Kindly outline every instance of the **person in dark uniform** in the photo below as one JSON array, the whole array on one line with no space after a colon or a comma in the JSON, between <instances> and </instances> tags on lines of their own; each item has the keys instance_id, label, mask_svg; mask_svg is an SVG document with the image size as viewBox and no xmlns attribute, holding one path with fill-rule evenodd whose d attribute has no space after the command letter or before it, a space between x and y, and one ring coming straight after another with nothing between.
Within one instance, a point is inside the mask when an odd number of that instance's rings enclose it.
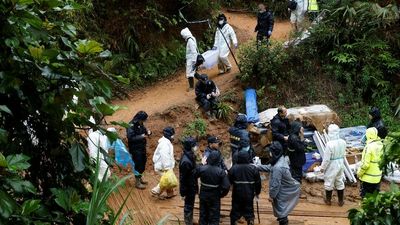
<instances>
[{"instance_id":1,"label":"person in dark uniform","mask_svg":"<svg viewBox=\"0 0 400 225\"><path fill-rule=\"evenodd\" d=\"M198 192L198 183L194 173L196 166L196 160L195 153L198 147L196 140L192 137L186 137L183 142L183 149L184 151L181 158L179 166L179 170L180 192L181 197L184 198L184 219L185 225L193 225L193 211L195 200L195 196Z\"/></svg>"},{"instance_id":2,"label":"person in dark uniform","mask_svg":"<svg viewBox=\"0 0 400 225\"><path fill-rule=\"evenodd\" d=\"M258 4L259 12L257 16L257 24L255 28L255 32L257 32L257 48L263 41L267 44L269 43L269 39L272 34L274 24L274 20L273 13L269 10L267 10L267 7L263 4Z\"/></svg>"},{"instance_id":3,"label":"person in dark uniform","mask_svg":"<svg viewBox=\"0 0 400 225\"><path fill-rule=\"evenodd\" d=\"M303 171L302 168L305 163L306 163L305 150L307 145L306 145L305 141L301 140L300 134L301 136L304 132L304 130L301 123L297 121L294 121L291 125L291 134L289 135L288 142L288 154L290 161L290 170L292 177L300 183L302 182Z\"/></svg>"},{"instance_id":4,"label":"person in dark uniform","mask_svg":"<svg viewBox=\"0 0 400 225\"><path fill-rule=\"evenodd\" d=\"M287 117L287 109L283 106L282 106L278 108L277 112L278 112L273 118L271 121L271 124L273 141L278 141L282 145L285 155L287 152L287 144L289 136L289 132L290 126L289 121Z\"/></svg>"},{"instance_id":5,"label":"person in dark uniform","mask_svg":"<svg viewBox=\"0 0 400 225\"><path fill-rule=\"evenodd\" d=\"M378 107L372 107L369 113L370 122L367 127L367 128L374 127L378 130L378 135L381 139L385 139L386 135L387 137L388 132L387 128L386 128L381 116L381 113Z\"/></svg>"},{"instance_id":6,"label":"person in dark uniform","mask_svg":"<svg viewBox=\"0 0 400 225\"><path fill-rule=\"evenodd\" d=\"M127 130L127 137L128 141L129 151L132 156L132 158L135 163L135 169L139 174L135 175L135 181L136 179L135 187L139 189L145 189L146 182L142 179L142 175L145 170L145 166L147 161L146 149L147 141L147 137L151 135L151 131L146 128L144 124L148 117L147 113L143 111L139 111L133 118L130 122L130 126Z\"/></svg>"},{"instance_id":7,"label":"person in dark uniform","mask_svg":"<svg viewBox=\"0 0 400 225\"><path fill-rule=\"evenodd\" d=\"M237 153L242 150L245 151L249 152L249 156L251 159L254 157L254 153L251 148L250 143L250 135L247 129L248 124L246 115L242 114L239 114L236 118L234 126L230 127L229 129L231 150L232 156L232 164L236 164L237 158Z\"/></svg>"},{"instance_id":8,"label":"person in dark uniform","mask_svg":"<svg viewBox=\"0 0 400 225\"><path fill-rule=\"evenodd\" d=\"M229 179L233 187L232 192L232 207L230 215L231 225L237 225L237 221L243 216L246 220L248 225L254 225L254 212L253 203L254 197L259 195L261 191L261 180L259 171L255 165L250 164L248 152L244 151L239 151L237 159L237 164L233 165L229 172Z\"/></svg>"},{"instance_id":9,"label":"person in dark uniform","mask_svg":"<svg viewBox=\"0 0 400 225\"><path fill-rule=\"evenodd\" d=\"M230 187L230 185L228 177L225 171L218 166L220 161L221 153L218 151L212 151L207 159L207 164L196 168L196 173L195 171L196 178L200 178L200 182L201 184L199 197L200 199L200 214L199 225L219 225L220 221L220 214L221 200L219 200L228 194Z\"/></svg>"},{"instance_id":10,"label":"person in dark uniform","mask_svg":"<svg viewBox=\"0 0 400 225\"><path fill-rule=\"evenodd\" d=\"M219 90L215 83L211 80L210 80L206 74L200 74L200 75L196 73L195 78L199 80L196 84L195 88L196 100L198 103L204 110L206 114L209 118L214 118L217 104L217 98L220 94Z\"/></svg>"},{"instance_id":11,"label":"person in dark uniform","mask_svg":"<svg viewBox=\"0 0 400 225\"><path fill-rule=\"evenodd\" d=\"M208 144L207 148L204 150L202 163L205 164L207 159L211 152L216 151L221 151L219 150L221 143L221 142L219 138L215 136L209 136L207 140ZM224 160L222 156L221 159L219 163L219 167L225 171L227 171L228 170L224 162Z\"/></svg>"}]
</instances>

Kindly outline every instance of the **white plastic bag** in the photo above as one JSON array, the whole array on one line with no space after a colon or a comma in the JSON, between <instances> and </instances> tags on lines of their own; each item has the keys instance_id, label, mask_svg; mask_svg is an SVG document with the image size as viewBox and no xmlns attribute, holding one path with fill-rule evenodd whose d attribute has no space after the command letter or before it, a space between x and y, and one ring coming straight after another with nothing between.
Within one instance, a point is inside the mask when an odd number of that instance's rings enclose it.
<instances>
[{"instance_id":1,"label":"white plastic bag","mask_svg":"<svg viewBox=\"0 0 400 225\"><path fill-rule=\"evenodd\" d=\"M203 64L201 65L201 69L209 69L213 67L218 63L218 59L219 51L217 50L209 50L203 53L202 52L202 57L203 56L205 60Z\"/></svg>"}]
</instances>

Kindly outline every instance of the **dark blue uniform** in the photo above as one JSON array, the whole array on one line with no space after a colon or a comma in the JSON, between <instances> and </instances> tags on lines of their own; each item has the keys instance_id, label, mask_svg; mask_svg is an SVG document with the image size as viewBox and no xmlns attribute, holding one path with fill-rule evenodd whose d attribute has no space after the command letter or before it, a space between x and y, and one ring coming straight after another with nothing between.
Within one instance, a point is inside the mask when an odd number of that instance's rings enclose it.
<instances>
[{"instance_id":1,"label":"dark blue uniform","mask_svg":"<svg viewBox=\"0 0 400 225\"><path fill-rule=\"evenodd\" d=\"M145 134L146 136L148 132L145 126L140 123L140 121L145 121L143 120L147 119L147 113L144 119L143 115L138 113L134 117L131 122L132 126L126 129L128 142L129 152L131 153L133 161L135 162L135 170L139 172L141 174L145 171L145 167L147 160L146 149L147 141L144 135ZM139 177L142 175L138 175Z\"/></svg>"},{"instance_id":2,"label":"dark blue uniform","mask_svg":"<svg viewBox=\"0 0 400 225\"><path fill-rule=\"evenodd\" d=\"M220 160L220 151L212 151L207 159L207 164L199 167L196 170L196 177L199 177L201 182L200 192L199 196L200 200L200 216L199 225L219 225L220 221L220 198L226 196L229 191L230 185L228 177L225 171L218 167Z\"/></svg>"},{"instance_id":3,"label":"dark blue uniform","mask_svg":"<svg viewBox=\"0 0 400 225\"><path fill-rule=\"evenodd\" d=\"M251 152L251 151L250 146L250 135L248 131L246 130L246 126L240 126L236 125L236 126L229 128L229 130L231 146L232 160L233 164L236 164L238 151L242 150ZM250 158L253 154L250 153Z\"/></svg>"},{"instance_id":4,"label":"dark blue uniform","mask_svg":"<svg viewBox=\"0 0 400 225\"><path fill-rule=\"evenodd\" d=\"M180 191L180 196L185 197L184 202L184 211L185 223L189 224L193 222L193 211L195 200L195 196L198 191L198 183L194 173L196 167L195 156L194 152L190 149L185 149L179 164L179 169Z\"/></svg>"},{"instance_id":5,"label":"dark blue uniform","mask_svg":"<svg viewBox=\"0 0 400 225\"><path fill-rule=\"evenodd\" d=\"M196 84L195 88L196 100L199 104L206 112L215 108L217 103L217 101L215 97L211 96L211 98L207 99L207 95L216 92L217 87L213 81L206 79L208 80L204 81L199 80Z\"/></svg>"}]
</instances>

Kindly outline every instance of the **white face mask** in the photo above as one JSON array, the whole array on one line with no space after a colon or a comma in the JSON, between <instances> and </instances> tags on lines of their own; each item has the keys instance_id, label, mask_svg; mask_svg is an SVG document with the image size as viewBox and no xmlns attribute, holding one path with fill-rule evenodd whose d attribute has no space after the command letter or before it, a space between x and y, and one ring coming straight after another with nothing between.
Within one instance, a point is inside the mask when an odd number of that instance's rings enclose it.
<instances>
[{"instance_id":1,"label":"white face mask","mask_svg":"<svg viewBox=\"0 0 400 225\"><path fill-rule=\"evenodd\" d=\"M198 146L195 146L192 148L193 152L197 152L198 148Z\"/></svg>"},{"instance_id":2,"label":"white face mask","mask_svg":"<svg viewBox=\"0 0 400 225\"><path fill-rule=\"evenodd\" d=\"M224 20L219 20L218 24L219 22L219 25L223 25L224 24Z\"/></svg>"},{"instance_id":3,"label":"white face mask","mask_svg":"<svg viewBox=\"0 0 400 225\"><path fill-rule=\"evenodd\" d=\"M173 135L169 138L174 139L174 135Z\"/></svg>"}]
</instances>

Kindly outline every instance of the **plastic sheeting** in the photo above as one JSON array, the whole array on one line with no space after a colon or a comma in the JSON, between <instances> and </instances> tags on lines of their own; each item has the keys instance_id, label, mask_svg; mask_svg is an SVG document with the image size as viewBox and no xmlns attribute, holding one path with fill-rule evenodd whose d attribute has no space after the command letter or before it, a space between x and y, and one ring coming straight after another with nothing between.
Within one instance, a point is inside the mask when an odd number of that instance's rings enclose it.
<instances>
[{"instance_id":1,"label":"plastic sheeting","mask_svg":"<svg viewBox=\"0 0 400 225\"><path fill-rule=\"evenodd\" d=\"M306 162L303 166L302 170L304 171L302 172L307 172L310 168L313 165L317 162L322 162L322 161L321 157L320 159L315 159L313 156L314 153L318 153L318 151L314 151L316 152L311 152L305 153L306 158Z\"/></svg>"},{"instance_id":2,"label":"plastic sheeting","mask_svg":"<svg viewBox=\"0 0 400 225\"><path fill-rule=\"evenodd\" d=\"M215 66L218 62L218 57L219 51L217 50L209 50L203 53L202 52L202 57L203 56L205 60L201 66L199 67L202 69L209 69Z\"/></svg>"},{"instance_id":3,"label":"plastic sheeting","mask_svg":"<svg viewBox=\"0 0 400 225\"><path fill-rule=\"evenodd\" d=\"M362 143L362 139L366 132L366 129L368 129L364 126L358 126L356 127L341 128L340 131L339 136L340 134L340 138L346 141L347 148L362 150L366 144Z\"/></svg>"},{"instance_id":4,"label":"plastic sheeting","mask_svg":"<svg viewBox=\"0 0 400 225\"><path fill-rule=\"evenodd\" d=\"M248 122L252 123L256 123L259 122L259 117L257 105L257 97L256 90L254 89L248 89L246 90L245 91L246 110L246 113Z\"/></svg>"}]
</instances>

